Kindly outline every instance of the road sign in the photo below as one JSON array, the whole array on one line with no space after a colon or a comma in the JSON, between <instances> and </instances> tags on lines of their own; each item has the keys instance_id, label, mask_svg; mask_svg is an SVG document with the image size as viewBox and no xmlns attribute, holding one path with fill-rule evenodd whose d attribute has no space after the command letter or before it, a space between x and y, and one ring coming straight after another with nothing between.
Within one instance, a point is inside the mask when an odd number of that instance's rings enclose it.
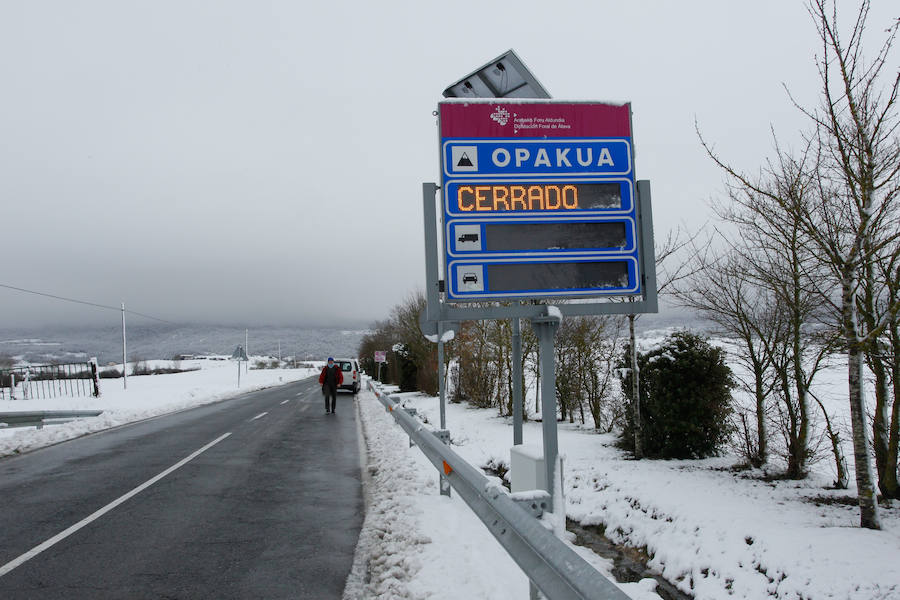
<instances>
[{"instance_id":1,"label":"road sign","mask_svg":"<svg viewBox=\"0 0 900 600\"><path fill-rule=\"evenodd\" d=\"M374 359L376 363L383 363L387 362L386 359L386 352L384 351L375 351L374 354Z\"/></svg>"},{"instance_id":2,"label":"road sign","mask_svg":"<svg viewBox=\"0 0 900 600\"><path fill-rule=\"evenodd\" d=\"M447 299L454 302L492 299L571 298L642 294L640 231L635 190L630 105L545 101L455 101L439 103L443 212L444 266Z\"/></svg>"}]
</instances>

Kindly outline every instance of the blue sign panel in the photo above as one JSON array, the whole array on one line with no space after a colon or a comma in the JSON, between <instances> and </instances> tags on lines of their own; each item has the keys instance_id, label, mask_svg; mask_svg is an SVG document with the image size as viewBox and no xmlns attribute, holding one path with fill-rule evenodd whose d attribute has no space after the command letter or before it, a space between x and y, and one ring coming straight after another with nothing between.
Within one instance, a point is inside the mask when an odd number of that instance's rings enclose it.
<instances>
[{"instance_id":1,"label":"blue sign panel","mask_svg":"<svg viewBox=\"0 0 900 600\"><path fill-rule=\"evenodd\" d=\"M497 140L456 139L445 141L443 147L444 176L448 177L467 176L485 177L504 176L508 177L618 175L628 175L631 171L631 150L629 141L624 139L582 139L536 140L506 139Z\"/></svg>"},{"instance_id":2,"label":"blue sign panel","mask_svg":"<svg viewBox=\"0 0 900 600\"><path fill-rule=\"evenodd\" d=\"M608 295L638 295L642 294L629 106L582 103L527 103L499 102L466 104L441 102L441 153L446 292L449 302L539 298L584 298Z\"/></svg>"},{"instance_id":3,"label":"blue sign panel","mask_svg":"<svg viewBox=\"0 0 900 600\"><path fill-rule=\"evenodd\" d=\"M451 220L446 224L447 254L451 257L461 257L477 255L502 255L519 256L572 254L589 252L598 255L617 255L634 253L636 246L636 224L631 217L600 220L593 218L557 220L511 219L488 219L484 220L460 219Z\"/></svg>"},{"instance_id":4,"label":"blue sign panel","mask_svg":"<svg viewBox=\"0 0 900 600\"><path fill-rule=\"evenodd\" d=\"M639 293L637 259L629 257L572 256L555 260L547 257L537 258L504 258L472 260L451 260L448 264L448 297L456 299L567 297L590 297L598 295L597 291L602 290L609 295L630 295Z\"/></svg>"}]
</instances>

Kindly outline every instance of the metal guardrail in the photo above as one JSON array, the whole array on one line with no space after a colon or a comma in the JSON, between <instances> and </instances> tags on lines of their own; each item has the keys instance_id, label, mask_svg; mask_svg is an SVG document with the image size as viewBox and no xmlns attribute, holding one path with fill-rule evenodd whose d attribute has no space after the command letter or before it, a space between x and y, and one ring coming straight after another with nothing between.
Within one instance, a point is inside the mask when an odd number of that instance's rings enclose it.
<instances>
[{"instance_id":1,"label":"metal guardrail","mask_svg":"<svg viewBox=\"0 0 900 600\"><path fill-rule=\"evenodd\" d=\"M403 410L399 402L377 388L370 379L369 386L381 402L392 414L397 422L441 473L445 474L451 485L481 520L538 589L550 600L628 600L628 596L584 560L516 502L504 488L489 479L479 470L469 464L414 417Z\"/></svg>"},{"instance_id":2,"label":"metal guardrail","mask_svg":"<svg viewBox=\"0 0 900 600\"><path fill-rule=\"evenodd\" d=\"M27 412L23 411L9 412L0 412L0 423L7 427L21 427L34 426L38 428L42 428L46 421L54 420L58 423L65 422L76 418L97 416L102 414L103 410L74 410L70 411L35 411Z\"/></svg>"}]
</instances>

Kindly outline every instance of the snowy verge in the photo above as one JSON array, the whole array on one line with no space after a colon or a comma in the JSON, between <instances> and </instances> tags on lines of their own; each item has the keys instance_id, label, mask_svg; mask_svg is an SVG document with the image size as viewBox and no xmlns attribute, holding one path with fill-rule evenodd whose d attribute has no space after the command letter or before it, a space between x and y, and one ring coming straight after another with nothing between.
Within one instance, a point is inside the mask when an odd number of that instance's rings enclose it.
<instances>
[{"instance_id":1,"label":"snowy verge","mask_svg":"<svg viewBox=\"0 0 900 600\"><path fill-rule=\"evenodd\" d=\"M55 410L103 410L99 417L80 419L63 424L47 425L42 430L33 427L0 429L0 456L18 454L110 428L230 398L253 391L304 379L316 373L317 368L256 370L241 373L240 388L237 383L237 366L234 362L182 361L183 368L199 367L197 371L164 375L129 376L125 390L121 379L101 379L101 397L63 397L44 399L0 401L0 412Z\"/></svg>"},{"instance_id":2,"label":"snowy verge","mask_svg":"<svg viewBox=\"0 0 900 600\"><path fill-rule=\"evenodd\" d=\"M439 495L438 472L417 447L410 447L408 437L371 392L365 391L358 395L357 408L365 437L368 505L352 571L343 596L344 600L369 599L452 599L517 600L528 597L528 579L512 559L460 497L453 493L450 498ZM619 586L635 600L660 600L652 591L657 584L652 579ZM608 577L613 564L587 550L573 545L574 550Z\"/></svg>"}]
</instances>

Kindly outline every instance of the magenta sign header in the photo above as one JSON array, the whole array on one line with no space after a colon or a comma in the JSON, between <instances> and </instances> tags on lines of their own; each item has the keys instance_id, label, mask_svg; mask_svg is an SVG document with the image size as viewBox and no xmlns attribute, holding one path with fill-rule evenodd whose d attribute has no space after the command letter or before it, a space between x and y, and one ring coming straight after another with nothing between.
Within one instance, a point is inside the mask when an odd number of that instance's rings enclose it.
<instances>
[{"instance_id":1,"label":"magenta sign header","mask_svg":"<svg viewBox=\"0 0 900 600\"><path fill-rule=\"evenodd\" d=\"M611 104L583 103L532 102L526 103L504 102L477 103L465 102L445 102L440 104L441 138L553 138L564 137L587 138L631 138L630 104L615 105Z\"/></svg>"}]
</instances>

